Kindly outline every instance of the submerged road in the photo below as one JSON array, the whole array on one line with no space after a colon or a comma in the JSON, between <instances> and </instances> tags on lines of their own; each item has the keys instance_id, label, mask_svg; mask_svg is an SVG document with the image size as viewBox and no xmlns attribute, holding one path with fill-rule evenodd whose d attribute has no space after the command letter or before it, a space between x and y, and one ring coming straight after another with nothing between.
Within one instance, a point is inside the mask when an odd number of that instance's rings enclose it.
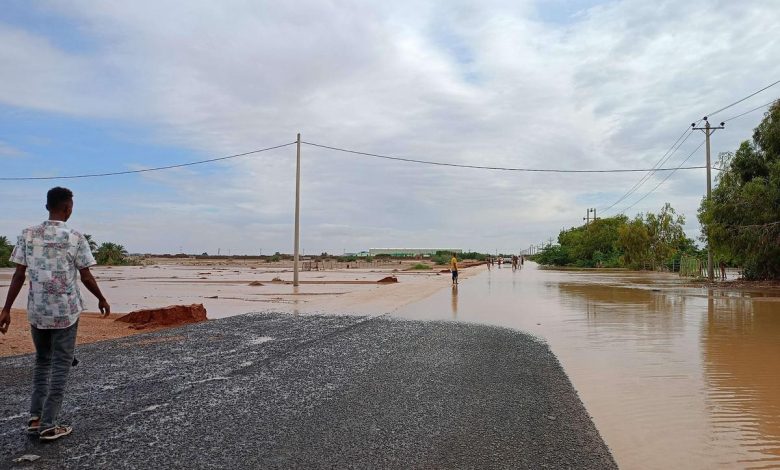
<instances>
[{"instance_id":1,"label":"submerged road","mask_svg":"<svg viewBox=\"0 0 780 470\"><path fill-rule=\"evenodd\" d=\"M0 468L12 467L12 459L28 453L42 457L33 464L17 464L34 468L429 468L616 468L615 463L556 358L546 345L525 334L502 328L447 322L429 322L349 316L297 316L265 313L245 315L78 347L79 366L73 370L61 417L75 428L72 435L47 445L24 435L33 359L30 355L0 358Z\"/></svg>"}]
</instances>

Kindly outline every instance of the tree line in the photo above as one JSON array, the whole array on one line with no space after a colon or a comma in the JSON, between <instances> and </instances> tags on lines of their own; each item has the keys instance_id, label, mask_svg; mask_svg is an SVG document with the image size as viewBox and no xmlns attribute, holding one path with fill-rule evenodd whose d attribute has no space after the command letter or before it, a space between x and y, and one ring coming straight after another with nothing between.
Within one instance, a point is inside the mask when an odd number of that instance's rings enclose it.
<instances>
[{"instance_id":1,"label":"tree line","mask_svg":"<svg viewBox=\"0 0 780 470\"><path fill-rule=\"evenodd\" d=\"M682 215L678 215L670 204L666 203L658 213L637 214L632 220L623 215L596 219L585 225L562 230L558 237L558 244L550 246L534 256L534 260L541 264L563 266L590 267L626 267L634 269L648 268L653 269L664 266L675 266L682 254L698 255L698 251L693 240L685 236L683 229L685 220Z\"/></svg>"}]
</instances>

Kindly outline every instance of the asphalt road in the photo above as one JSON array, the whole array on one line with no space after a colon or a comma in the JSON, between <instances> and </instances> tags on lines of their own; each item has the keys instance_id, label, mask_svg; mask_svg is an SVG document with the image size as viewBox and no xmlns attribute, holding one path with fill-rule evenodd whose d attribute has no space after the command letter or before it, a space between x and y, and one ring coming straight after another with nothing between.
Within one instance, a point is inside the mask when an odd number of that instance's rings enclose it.
<instances>
[{"instance_id":1,"label":"asphalt road","mask_svg":"<svg viewBox=\"0 0 780 470\"><path fill-rule=\"evenodd\" d=\"M73 435L46 445L24 434L31 381L32 355L0 358L0 467L11 467L13 458L29 453L42 456L37 462L17 466L36 468L554 468L616 468L615 463L556 358L544 344L527 335L508 329L448 322L422 322L349 316L295 316L283 314L250 314L79 347L77 355L81 362L72 372L60 421L74 425Z\"/></svg>"}]
</instances>

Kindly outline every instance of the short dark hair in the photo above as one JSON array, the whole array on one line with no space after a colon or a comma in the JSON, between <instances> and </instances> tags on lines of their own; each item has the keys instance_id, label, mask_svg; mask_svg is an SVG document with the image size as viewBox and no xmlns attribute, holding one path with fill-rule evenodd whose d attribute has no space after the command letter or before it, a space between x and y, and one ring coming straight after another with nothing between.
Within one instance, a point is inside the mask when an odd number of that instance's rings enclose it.
<instances>
[{"instance_id":1,"label":"short dark hair","mask_svg":"<svg viewBox=\"0 0 780 470\"><path fill-rule=\"evenodd\" d=\"M46 208L51 211L63 209L67 202L72 201L73 195L72 191L66 188L60 187L54 187L48 191Z\"/></svg>"}]
</instances>

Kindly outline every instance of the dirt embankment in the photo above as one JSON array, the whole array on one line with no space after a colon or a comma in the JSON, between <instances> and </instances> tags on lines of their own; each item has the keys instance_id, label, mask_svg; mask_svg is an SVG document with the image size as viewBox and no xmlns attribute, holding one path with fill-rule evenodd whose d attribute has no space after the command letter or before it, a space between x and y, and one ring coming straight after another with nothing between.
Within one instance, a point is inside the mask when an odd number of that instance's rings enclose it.
<instances>
[{"instance_id":1,"label":"dirt embankment","mask_svg":"<svg viewBox=\"0 0 780 470\"><path fill-rule=\"evenodd\" d=\"M77 339L77 345L90 343L134 335L139 333L180 326L189 323L206 320L206 311L201 304L191 306L178 306L134 312L125 315L119 314L112 314L106 317L98 313L85 312L80 315ZM30 327L25 310L13 309L11 313L11 325L6 335L0 335L0 357L32 353L36 350L31 338Z\"/></svg>"},{"instance_id":2,"label":"dirt embankment","mask_svg":"<svg viewBox=\"0 0 780 470\"><path fill-rule=\"evenodd\" d=\"M754 281L739 279L734 280L716 281L710 282L707 280L691 280L688 285L691 287L704 287L723 290L737 290L741 291L745 290L752 291L765 291L780 292L780 280L766 280Z\"/></svg>"},{"instance_id":3,"label":"dirt embankment","mask_svg":"<svg viewBox=\"0 0 780 470\"><path fill-rule=\"evenodd\" d=\"M91 313L85 312L80 315L77 340L77 344L85 344L137 334L143 332L128 328L127 324L113 321L122 316L118 314L112 314L108 317L104 317L98 313ZM11 325L6 335L0 335L0 356L8 356L31 353L35 351L31 337L30 328L25 310L12 309L11 314ZM160 326L154 326L144 332L165 328Z\"/></svg>"}]
</instances>

